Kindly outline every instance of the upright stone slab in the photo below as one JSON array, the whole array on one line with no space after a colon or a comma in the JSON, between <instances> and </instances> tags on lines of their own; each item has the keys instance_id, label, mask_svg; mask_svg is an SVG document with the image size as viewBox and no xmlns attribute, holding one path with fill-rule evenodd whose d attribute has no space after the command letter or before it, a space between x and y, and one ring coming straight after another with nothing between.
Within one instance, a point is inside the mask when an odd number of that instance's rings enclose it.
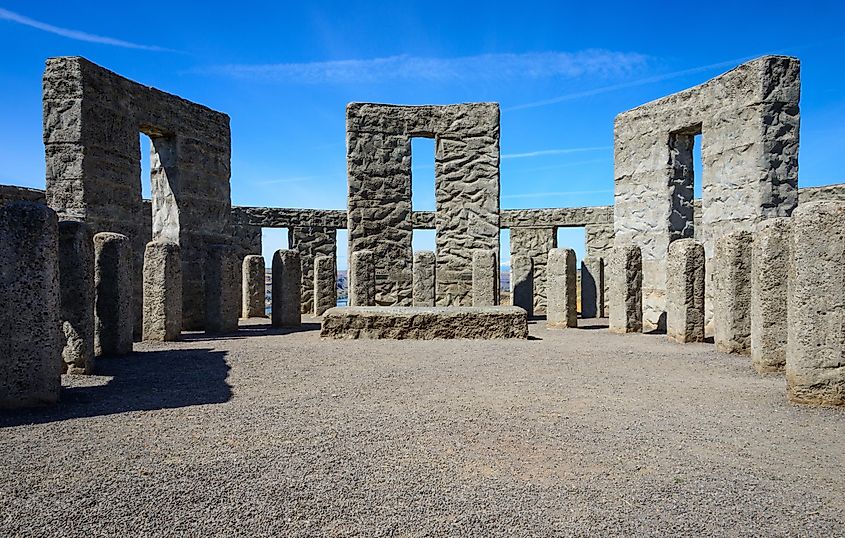
<instances>
[{"instance_id":1,"label":"upright stone slab","mask_svg":"<svg viewBox=\"0 0 845 538\"><path fill-rule=\"evenodd\" d=\"M131 241L126 235L109 232L102 232L94 235L95 269L95 355L122 355L132 352L134 318L133 307L133 254Z\"/></svg>"},{"instance_id":2,"label":"upright stone slab","mask_svg":"<svg viewBox=\"0 0 845 538\"><path fill-rule=\"evenodd\" d=\"M58 254L61 310L60 316L64 338L64 348L62 352L63 371L70 374L91 374L94 366L94 255L93 236L89 226L79 221L59 221L58 226L59 241Z\"/></svg>"},{"instance_id":3,"label":"upright stone slab","mask_svg":"<svg viewBox=\"0 0 845 538\"><path fill-rule=\"evenodd\" d=\"M714 284L713 309L715 332L715 343L718 351L751 355L751 267L752 233L747 231L737 231L723 236L716 241L714 259L713 280Z\"/></svg>"},{"instance_id":4,"label":"upright stone slab","mask_svg":"<svg viewBox=\"0 0 845 538\"><path fill-rule=\"evenodd\" d=\"M753 365L759 373L780 372L784 370L786 359L788 324L788 302L793 254L791 218L773 218L759 223L753 236L751 272L751 352Z\"/></svg>"},{"instance_id":5,"label":"upright stone slab","mask_svg":"<svg viewBox=\"0 0 845 538\"><path fill-rule=\"evenodd\" d=\"M375 306L376 275L375 270L374 251L364 250L352 252L350 259L349 276L349 285L348 296L349 306Z\"/></svg>"},{"instance_id":6,"label":"upright stone slab","mask_svg":"<svg viewBox=\"0 0 845 538\"><path fill-rule=\"evenodd\" d=\"M246 318L257 317L266 317L265 306L265 264L263 256L257 255L248 255L244 257L242 269L242 317Z\"/></svg>"},{"instance_id":7,"label":"upright stone slab","mask_svg":"<svg viewBox=\"0 0 845 538\"><path fill-rule=\"evenodd\" d=\"M30 202L15 202L0 207L0 315L0 408L20 408L54 403L58 400L61 386L62 354L63 341L61 337L57 217L55 213L44 205Z\"/></svg>"},{"instance_id":8,"label":"upright stone slab","mask_svg":"<svg viewBox=\"0 0 845 538\"><path fill-rule=\"evenodd\" d=\"M667 279L666 283L667 301L667 337L680 343L703 342L705 338L705 254L703 245L692 239L679 239L670 244L667 259Z\"/></svg>"},{"instance_id":9,"label":"upright stone slab","mask_svg":"<svg viewBox=\"0 0 845 538\"><path fill-rule=\"evenodd\" d=\"M546 288L546 267L548 260L548 254L551 249L557 247L557 238L556 227L551 225L541 226L536 222L526 219L529 226L516 226L510 228L510 250L511 260L514 256L523 255L531 256L533 268L533 298L534 304L533 309L535 313L542 314L546 312L547 299Z\"/></svg>"},{"instance_id":10,"label":"upright stone slab","mask_svg":"<svg viewBox=\"0 0 845 538\"><path fill-rule=\"evenodd\" d=\"M182 326L182 272L181 249L175 242L154 241L147 244L144 257L143 276L143 341L175 341L180 338Z\"/></svg>"},{"instance_id":11,"label":"upright stone slab","mask_svg":"<svg viewBox=\"0 0 845 538\"><path fill-rule=\"evenodd\" d=\"M237 332L240 309L240 293L241 283L238 259L234 248L227 245L209 245L206 270L206 323L205 332L211 334L233 332Z\"/></svg>"},{"instance_id":12,"label":"upright stone slab","mask_svg":"<svg viewBox=\"0 0 845 538\"><path fill-rule=\"evenodd\" d=\"M554 248L549 251L547 268L547 328L558 328L577 327L577 301L576 256L574 250L568 249Z\"/></svg>"},{"instance_id":13,"label":"upright stone slab","mask_svg":"<svg viewBox=\"0 0 845 538\"><path fill-rule=\"evenodd\" d=\"M272 281L271 324L275 327L288 327L301 325L301 282L302 278L300 253L295 250L277 250L274 254L272 262Z\"/></svg>"},{"instance_id":14,"label":"upright stone slab","mask_svg":"<svg viewBox=\"0 0 845 538\"><path fill-rule=\"evenodd\" d=\"M314 310L313 300L314 296L314 270L316 256L328 256L336 258L336 229L324 226L295 226L289 229L289 248L298 251L300 256L302 280L301 287L301 314L312 314Z\"/></svg>"},{"instance_id":15,"label":"upright stone slab","mask_svg":"<svg viewBox=\"0 0 845 538\"><path fill-rule=\"evenodd\" d=\"M434 252L428 251L420 251L413 254L413 306L426 307L431 307L435 306L436 275L436 257Z\"/></svg>"},{"instance_id":16,"label":"upright stone slab","mask_svg":"<svg viewBox=\"0 0 845 538\"><path fill-rule=\"evenodd\" d=\"M314 316L320 316L327 310L336 306L337 302L337 278L335 258L327 256L319 256L315 258L314 267Z\"/></svg>"},{"instance_id":17,"label":"upright stone slab","mask_svg":"<svg viewBox=\"0 0 845 538\"><path fill-rule=\"evenodd\" d=\"M529 317L533 316L534 310L534 267L532 257L527 255L511 255L511 272L510 276L511 290L511 302L513 306L517 306L524 309Z\"/></svg>"},{"instance_id":18,"label":"upright stone slab","mask_svg":"<svg viewBox=\"0 0 845 538\"><path fill-rule=\"evenodd\" d=\"M842 301L845 288L845 202L824 201L800 204L793 215L794 251L793 277L788 304L788 340L786 362L787 393L791 401L804 404L845 406L845 324L845 306Z\"/></svg>"},{"instance_id":19,"label":"upright stone slab","mask_svg":"<svg viewBox=\"0 0 845 538\"><path fill-rule=\"evenodd\" d=\"M605 317L604 306L604 262L602 258L598 257L587 257L582 261L581 268L581 313L583 318L601 318Z\"/></svg>"},{"instance_id":20,"label":"upright stone slab","mask_svg":"<svg viewBox=\"0 0 845 538\"><path fill-rule=\"evenodd\" d=\"M609 305L609 331L617 333L641 332L643 311L642 302L642 257L640 248L632 245L619 245L612 248L606 274L608 281Z\"/></svg>"},{"instance_id":21,"label":"upright stone slab","mask_svg":"<svg viewBox=\"0 0 845 538\"><path fill-rule=\"evenodd\" d=\"M472 306L495 306L498 302L498 282L497 259L496 252L491 250L474 250L472 257Z\"/></svg>"}]
</instances>

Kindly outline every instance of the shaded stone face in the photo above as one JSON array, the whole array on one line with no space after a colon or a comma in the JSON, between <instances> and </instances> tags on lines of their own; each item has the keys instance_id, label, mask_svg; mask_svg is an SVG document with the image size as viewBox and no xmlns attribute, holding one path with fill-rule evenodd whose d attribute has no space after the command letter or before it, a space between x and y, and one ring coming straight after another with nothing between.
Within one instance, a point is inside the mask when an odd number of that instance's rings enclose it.
<instances>
[{"instance_id":1,"label":"shaded stone face","mask_svg":"<svg viewBox=\"0 0 845 538\"><path fill-rule=\"evenodd\" d=\"M761 373L783 371L786 360L788 325L788 313L789 283L792 276L793 243L792 238L791 218L771 218L760 223L754 233L752 249L751 276L751 346L752 362L756 370Z\"/></svg>"},{"instance_id":2,"label":"shaded stone face","mask_svg":"<svg viewBox=\"0 0 845 538\"><path fill-rule=\"evenodd\" d=\"M714 338L717 350L724 352L751 355L751 269L752 233L747 231L739 231L724 235L716 241L713 274L714 291L713 296L713 310L715 330Z\"/></svg>"},{"instance_id":3,"label":"shaded stone face","mask_svg":"<svg viewBox=\"0 0 845 538\"><path fill-rule=\"evenodd\" d=\"M318 256L314 262L314 316L320 316L327 310L336 306L337 302L337 279L336 262L335 258L327 256Z\"/></svg>"},{"instance_id":4,"label":"shaded stone face","mask_svg":"<svg viewBox=\"0 0 845 538\"><path fill-rule=\"evenodd\" d=\"M90 229L85 223L77 221L62 221L58 223L59 243L59 276L61 296L61 311L60 315L65 342L62 354L64 372L72 374L91 374L94 367L94 256L93 236Z\"/></svg>"},{"instance_id":5,"label":"shaded stone face","mask_svg":"<svg viewBox=\"0 0 845 538\"><path fill-rule=\"evenodd\" d=\"M639 247L631 245L620 245L613 248L610 255L606 273L606 277L609 282L609 331L617 333L641 332L643 330L642 321L643 310L642 303L642 292L643 270L641 251Z\"/></svg>"},{"instance_id":6,"label":"shaded stone face","mask_svg":"<svg viewBox=\"0 0 845 538\"><path fill-rule=\"evenodd\" d=\"M272 262L272 295L271 318L272 326L277 327L297 326L301 325L301 286L302 278L300 253L295 250L277 250L274 254Z\"/></svg>"},{"instance_id":7,"label":"shaded stone face","mask_svg":"<svg viewBox=\"0 0 845 538\"><path fill-rule=\"evenodd\" d=\"M175 341L180 338L182 325L182 269L180 248L176 243L158 241L148 243L145 252L143 278L143 339L147 341Z\"/></svg>"},{"instance_id":8,"label":"shaded stone face","mask_svg":"<svg viewBox=\"0 0 845 538\"><path fill-rule=\"evenodd\" d=\"M577 292L576 269L576 256L574 250L556 248L549 251L548 258L548 287L547 328L558 328L577 327Z\"/></svg>"},{"instance_id":9,"label":"shaded stone face","mask_svg":"<svg viewBox=\"0 0 845 538\"><path fill-rule=\"evenodd\" d=\"M511 285L511 300L512 305L525 309L528 317L534 316L534 276L533 259L530 255L511 255L511 273L510 277Z\"/></svg>"},{"instance_id":10,"label":"shaded stone face","mask_svg":"<svg viewBox=\"0 0 845 538\"><path fill-rule=\"evenodd\" d=\"M242 317L246 318L255 317L266 317L265 308L265 262L263 256L255 255L247 255L244 259L242 266Z\"/></svg>"},{"instance_id":11,"label":"shaded stone face","mask_svg":"<svg viewBox=\"0 0 845 538\"><path fill-rule=\"evenodd\" d=\"M240 309L241 282L240 267L235 249L227 245L211 245L208 249L206 267L206 313L205 332L211 334L218 333L237 332Z\"/></svg>"},{"instance_id":12,"label":"shaded stone face","mask_svg":"<svg viewBox=\"0 0 845 538\"><path fill-rule=\"evenodd\" d=\"M435 306L436 280L436 257L434 252L428 251L419 251L414 254L413 265L413 306L422 306L431 307Z\"/></svg>"},{"instance_id":13,"label":"shaded stone face","mask_svg":"<svg viewBox=\"0 0 845 538\"><path fill-rule=\"evenodd\" d=\"M670 244L667 260L667 336L679 343L700 342L705 341L705 261L704 246L692 239L677 239Z\"/></svg>"},{"instance_id":14,"label":"shaded stone face","mask_svg":"<svg viewBox=\"0 0 845 538\"><path fill-rule=\"evenodd\" d=\"M289 247L299 252L302 266L301 272L302 276L301 291L301 313L310 314L314 312L314 281L315 259L320 256L325 256L336 258L336 231L331 228L325 228L317 226L292 227L289 231Z\"/></svg>"},{"instance_id":15,"label":"shaded stone face","mask_svg":"<svg viewBox=\"0 0 845 538\"><path fill-rule=\"evenodd\" d=\"M132 352L134 317L133 306L133 253L131 241L126 235L109 232L101 232L94 235L95 271L95 355L122 355Z\"/></svg>"},{"instance_id":16,"label":"shaded stone face","mask_svg":"<svg viewBox=\"0 0 845 538\"><path fill-rule=\"evenodd\" d=\"M372 251L357 251L352 254L350 258L349 281L349 306L375 306L375 292L376 284L374 255Z\"/></svg>"},{"instance_id":17,"label":"shaded stone face","mask_svg":"<svg viewBox=\"0 0 845 538\"><path fill-rule=\"evenodd\" d=\"M532 259L533 267L533 283L534 293L533 304L534 312L541 314L546 312L547 295L546 288L546 273L549 251L557 247L556 228L552 226L546 227L517 227L511 229L510 238L510 247L511 259L515 256L528 256ZM526 215L523 220L528 219Z\"/></svg>"},{"instance_id":18,"label":"shaded stone face","mask_svg":"<svg viewBox=\"0 0 845 538\"><path fill-rule=\"evenodd\" d=\"M485 250L476 250L473 252L472 265L472 300L473 306L493 306L498 304L498 291L499 287L498 276L497 252Z\"/></svg>"},{"instance_id":19,"label":"shaded stone face","mask_svg":"<svg viewBox=\"0 0 845 538\"><path fill-rule=\"evenodd\" d=\"M589 256L582 261L581 268L581 312L583 318L601 318L605 317L605 292L604 261L602 257L595 258Z\"/></svg>"}]
</instances>

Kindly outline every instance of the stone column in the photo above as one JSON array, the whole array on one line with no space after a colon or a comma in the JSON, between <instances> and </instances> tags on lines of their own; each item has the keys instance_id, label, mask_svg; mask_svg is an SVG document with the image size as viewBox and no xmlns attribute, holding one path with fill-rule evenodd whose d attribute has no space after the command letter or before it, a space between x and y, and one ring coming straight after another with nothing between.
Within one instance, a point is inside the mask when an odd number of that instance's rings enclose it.
<instances>
[{"instance_id":1,"label":"stone column","mask_svg":"<svg viewBox=\"0 0 845 538\"><path fill-rule=\"evenodd\" d=\"M320 316L327 310L336 306L337 302L337 278L335 258L330 256L317 256L314 261L314 316Z\"/></svg>"},{"instance_id":2,"label":"stone column","mask_svg":"<svg viewBox=\"0 0 845 538\"><path fill-rule=\"evenodd\" d=\"M55 403L60 397L63 342L59 317L60 307L57 218L54 211L41 204L30 202L16 202L0 206L0 314L0 408L20 408Z\"/></svg>"},{"instance_id":3,"label":"stone column","mask_svg":"<svg viewBox=\"0 0 845 538\"><path fill-rule=\"evenodd\" d=\"M60 317L65 341L62 355L64 372L72 374L91 374L94 366L94 251L92 231L87 224L77 221L60 221L58 225L59 242L58 253L61 310Z\"/></svg>"},{"instance_id":4,"label":"stone column","mask_svg":"<svg viewBox=\"0 0 845 538\"><path fill-rule=\"evenodd\" d=\"M474 250L472 260L472 306L493 306L498 304L498 284L497 277L498 273L497 268L497 256L495 251L489 250Z\"/></svg>"},{"instance_id":5,"label":"stone column","mask_svg":"<svg viewBox=\"0 0 845 538\"><path fill-rule=\"evenodd\" d=\"M143 341L175 341L180 338L182 326L182 271L181 250L177 243L163 241L154 241L147 244L145 249L143 269Z\"/></svg>"},{"instance_id":6,"label":"stone column","mask_svg":"<svg viewBox=\"0 0 845 538\"><path fill-rule=\"evenodd\" d=\"M581 268L581 310L583 318L605 318L604 297L604 262L602 258L598 257L587 257L582 261Z\"/></svg>"},{"instance_id":7,"label":"stone column","mask_svg":"<svg viewBox=\"0 0 845 538\"><path fill-rule=\"evenodd\" d=\"M352 253L350 260L349 281L348 302L349 306L375 306L375 300L376 282L374 252L369 250L360 250Z\"/></svg>"},{"instance_id":8,"label":"stone column","mask_svg":"<svg viewBox=\"0 0 845 538\"><path fill-rule=\"evenodd\" d=\"M206 323L205 332L211 334L233 332L237 332L240 309L240 271L235 249L227 245L209 245L208 252L205 280L206 310Z\"/></svg>"},{"instance_id":9,"label":"stone column","mask_svg":"<svg viewBox=\"0 0 845 538\"><path fill-rule=\"evenodd\" d=\"M133 309L133 286L132 282L133 262L132 243L126 235L109 232L102 232L94 235L95 269L95 355L122 355L132 352L134 318Z\"/></svg>"},{"instance_id":10,"label":"stone column","mask_svg":"<svg viewBox=\"0 0 845 538\"><path fill-rule=\"evenodd\" d=\"M277 250L274 254L272 262L272 283L271 323L273 327L301 326L301 296L302 268L300 254L295 250Z\"/></svg>"},{"instance_id":11,"label":"stone column","mask_svg":"<svg viewBox=\"0 0 845 538\"><path fill-rule=\"evenodd\" d=\"M845 203L838 201L800 203L793 215L794 239L793 275L788 302L788 341L785 367L788 397L792 402L817 405L845 406L845 330L845 310L843 306L843 286L845 282Z\"/></svg>"},{"instance_id":12,"label":"stone column","mask_svg":"<svg viewBox=\"0 0 845 538\"><path fill-rule=\"evenodd\" d=\"M436 260L435 253L431 251L420 251L413 254L413 306L422 306L431 307L435 306L436 274Z\"/></svg>"},{"instance_id":13,"label":"stone column","mask_svg":"<svg viewBox=\"0 0 845 538\"><path fill-rule=\"evenodd\" d=\"M751 349L751 325L750 318L752 233L747 231L737 231L722 236L715 242L713 284L714 283L713 306L715 333L715 343L718 351L750 355Z\"/></svg>"},{"instance_id":14,"label":"stone column","mask_svg":"<svg viewBox=\"0 0 845 538\"><path fill-rule=\"evenodd\" d=\"M510 232L510 252L511 258L517 255L527 255L532 258L533 268L534 312L538 314L546 313L546 266L548 259L548 254L551 249L557 247L557 229L551 225L546 227L511 227Z\"/></svg>"},{"instance_id":15,"label":"stone column","mask_svg":"<svg viewBox=\"0 0 845 538\"><path fill-rule=\"evenodd\" d=\"M573 249L555 248L549 251L547 267L547 328L558 328L577 327L577 291L576 268L576 256Z\"/></svg>"},{"instance_id":16,"label":"stone column","mask_svg":"<svg viewBox=\"0 0 845 538\"><path fill-rule=\"evenodd\" d=\"M289 229L289 248L298 251L300 255L302 280L301 287L301 313L310 314L314 312L314 291L313 287L314 281L314 267L316 256L327 256L336 257L336 229L320 226L298 226Z\"/></svg>"},{"instance_id":17,"label":"stone column","mask_svg":"<svg viewBox=\"0 0 845 538\"><path fill-rule=\"evenodd\" d=\"M632 245L613 246L609 259L606 275L608 280L609 304L609 331L617 333L641 332L643 311L642 302L642 257L640 248Z\"/></svg>"},{"instance_id":18,"label":"stone column","mask_svg":"<svg viewBox=\"0 0 845 538\"><path fill-rule=\"evenodd\" d=\"M782 217L768 219L758 224L753 237L751 271L751 352L753 365L759 373L782 372L785 366L788 328L788 302L793 250L791 231L791 219Z\"/></svg>"},{"instance_id":19,"label":"stone column","mask_svg":"<svg viewBox=\"0 0 845 538\"><path fill-rule=\"evenodd\" d=\"M692 239L679 239L670 243L667 259L666 303L667 311L667 336L678 343L703 342L705 337L705 253L703 245Z\"/></svg>"},{"instance_id":20,"label":"stone column","mask_svg":"<svg viewBox=\"0 0 845 538\"><path fill-rule=\"evenodd\" d=\"M523 308L529 317L533 316L534 308L534 286L533 259L527 255L511 255L511 273L510 277L511 289L511 305Z\"/></svg>"},{"instance_id":21,"label":"stone column","mask_svg":"<svg viewBox=\"0 0 845 538\"><path fill-rule=\"evenodd\" d=\"M246 318L255 317L266 317L265 304L265 264L263 256L257 255L248 255L244 257L242 268L242 317Z\"/></svg>"}]
</instances>

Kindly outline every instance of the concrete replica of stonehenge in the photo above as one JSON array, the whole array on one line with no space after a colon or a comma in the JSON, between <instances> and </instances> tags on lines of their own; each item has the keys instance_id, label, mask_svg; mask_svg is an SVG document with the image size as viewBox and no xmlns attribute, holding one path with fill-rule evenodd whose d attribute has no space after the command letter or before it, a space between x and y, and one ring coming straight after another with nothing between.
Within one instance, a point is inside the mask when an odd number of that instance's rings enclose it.
<instances>
[{"instance_id":1,"label":"concrete replica of stonehenge","mask_svg":"<svg viewBox=\"0 0 845 538\"><path fill-rule=\"evenodd\" d=\"M230 196L230 133L227 115L126 79L78 56L48 59L43 79L43 133L46 161L46 191L0 185L0 295L5 306L0 331L0 408L56 403L63 374L91 374L97 356L131 353L133 340L173 341L184 331L236 332L239 318L264 316L265 261L261 255L261 227L288 228L290 247L273 255L271 327L297 327L304 313L322 317L323 338L527 338L527 318L545 313L549 330L578 327L575 251L557 247L558 227L585 227L586 258L580 261L581 317L609 317L609 333L664 332L677 343L702 342L711 334L719 351L743 354L760 373L785 372L789 400L806 404L845 405L845 378L842 298L845 282L845 185L798 190L799 60L768 55L746 63L703 84L619 114L614 124L615 194L613 207L500 209L500 109L495 102L416 107L352 102L346 109L348 196L347 210L232 207ZM436 212L411 210L411 138L435 138ZM349 230L349 307L336 307L336 230ZM512 304L499 306L499 230L511 229ZM151 137L152 200L141 199L138 132ZM693 200L693 139L702 133L703 197ZM411 242L414 229L435 229L435 252L414 252Z\"/></svg>"}]
</instances>

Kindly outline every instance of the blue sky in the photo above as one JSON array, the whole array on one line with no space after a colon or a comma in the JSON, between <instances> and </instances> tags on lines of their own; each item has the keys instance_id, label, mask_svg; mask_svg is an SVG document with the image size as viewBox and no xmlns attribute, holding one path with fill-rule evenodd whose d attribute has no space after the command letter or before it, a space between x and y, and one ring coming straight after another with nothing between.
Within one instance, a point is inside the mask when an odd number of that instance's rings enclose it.
<instances>
[{"instance_id":1,"label":"blue sky","mask_svg":"<svg viewBox=\"0 0 845 538\"><path fill-rule=\"evenodd\" d=\"M172 3L162 7L140 2L0 2L0 164L0 183L44 188L44 165L41 126L40 78L45 57L78 54L125 76L228 113L232 120L232 196L234 204L291 207L344 208L346 196L344 110L349 101L368 101L413 104L495 101L501 103L502 208L602 205L612 203L613 176L612 121L616 113L704 81L752 57L768 53L792 54L802 59L800 185L807 186L843 182L842 152L845 147L845 9L837 2L779 2L643 3L483 2L279 2L264 6L226 2ZM433 144L425 140L414 143L414 207L433 209ZM563 230L559 245L574 247L582 256L583 230ZM265 254L287 243L280 232L265 232ZM414 238L416 248L432 248L431 233ZM345 233L341 233L338 263L345 265ZM507 234L503 234L503 261L507 261Z\"/></svg>"}]
</instances>

